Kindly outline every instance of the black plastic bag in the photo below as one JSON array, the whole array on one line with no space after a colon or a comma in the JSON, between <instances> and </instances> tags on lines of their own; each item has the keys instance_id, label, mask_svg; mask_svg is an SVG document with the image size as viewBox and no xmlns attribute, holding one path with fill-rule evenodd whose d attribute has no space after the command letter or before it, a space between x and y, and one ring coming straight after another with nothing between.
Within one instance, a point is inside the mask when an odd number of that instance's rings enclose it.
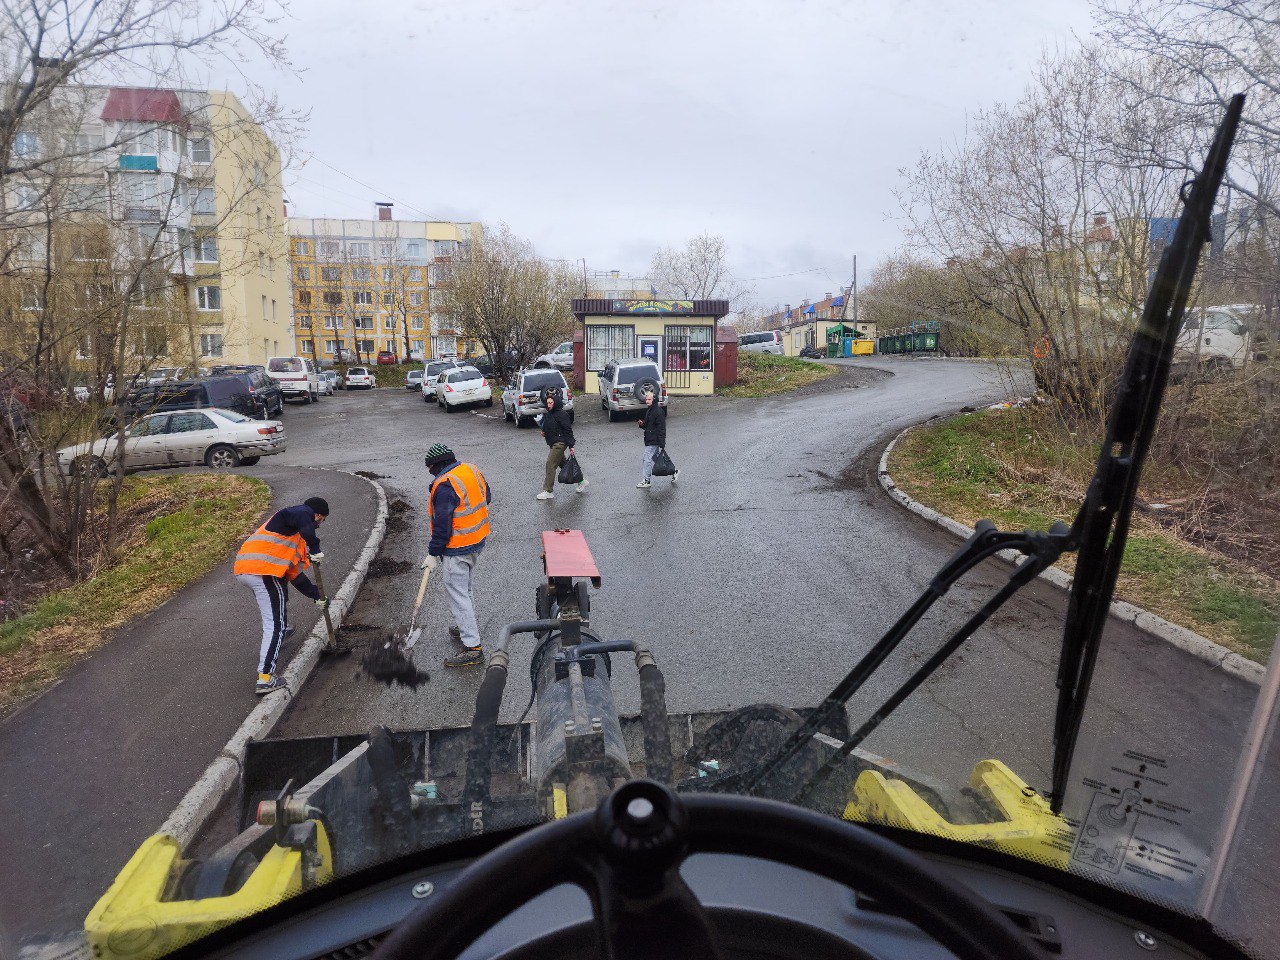
<instances>
[{"instance_id":1,"label":"black plastic bag","mask_svg":"<svg viewBox=\"0 0 1280 960\"><path fill-rule=\"evenodd\" d=\"M560 466L557 481L562 484L576 484L581 482L585 478L575 455L567 455Z\"/></svg>"},{"instance_id":2,"label":"black plastic bag","mask_svg":"<svg viewBox=\"0 0 1280 960\"><path fill-rule=\"evenodd\" d=\"M660 448L654 458L652 471L654 476L664 477L674 475L678 470L664 448Z\"/></svg>"}]
</instances>

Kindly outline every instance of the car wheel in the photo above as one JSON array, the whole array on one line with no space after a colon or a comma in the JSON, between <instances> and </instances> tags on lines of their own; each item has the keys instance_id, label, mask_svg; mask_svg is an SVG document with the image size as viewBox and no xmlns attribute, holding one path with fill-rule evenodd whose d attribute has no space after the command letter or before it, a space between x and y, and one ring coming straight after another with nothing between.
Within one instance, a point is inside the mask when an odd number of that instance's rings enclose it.
<instances>
[{"instance_id":1,"label":"car wheel","mask_svg":"<svg viewBox=\"0 0 1280 960\"><path fill-rule=\"evenodd\" d=\"M519 429L524 429L530 426L531 419L524 416L516 416L515 421L516 427Z\"/></svg>"},{"instance_id":2,"label":"car wheel","mask_svg":"<svg viewBox=\"0 0 1280 960\"><path fill-rule=\"evenodd\" d=\"M422 394L422 399L424 403L430 403L432 398L429 394Z\"/></svg>"},{"instance_id":3,"label":"car wheel","mask_svg":"<svg viewBox=\"0 0 1280 960\"><path fill-rule=\"evenodd\" d=\"M653 392L656 397L660 395L660 388L658 382L650 378L642 380L635 385L634 390L635 398L642 399L645 392Z\"/></svg>"},{"instance_id":4,"label":"car wheel","mask_svg":"<svg viewBox=\"0 0 1280 960\"><path fill-rule=\"evenodd\" d=\"M492 408L494 401L491 397L484 401L484 406L487 408Z\"/></svg>"},{"instance_id":5,"label":"car wheel","mask_svg":"<svg viewBox=\"0 0 1280 960\"><path fill-rule=\"evenodd\" d=\"M513 422L514 418L512 412L508 410L504 403L503 409L504 417L507 422Z\"/></svg>"},{"instance_id":6,"label":"car wheel","mask_svg":"<svg viewBox=\"0 0 1280 960\"><path fill-rule=\"evenodd\" d=\"M314 401L312 396L309 392L302 397L303 405L309 405Z\"/></svg>"},{"instance_id":7,"label":"car wheel","mask_svg":"<svg viewBox=\"0 0 1280 960\"><path fill-rule=\"evenodd\" d=\"M240 462L242 466L253 466L260 462L261 456L253 456L251 457L243 457Z\"/></svg>"},{"instance_id":8,"label":"car wheel","mask_svg":"<svg viewBox=\"0 0 1280 960\"><path fill-rule=\"evenodd\" d=\"M620 417L620 412L609 409L607 409L609 422L617 422Z\"/></svg>"},{"instance_id":9,"label":"car wheel","mask_svg":"<svg viewBox=\"0 0 1280 960\"><path fill-rule=\"evenodd\" d=\"M603 412L608 410L607 402L604 397L601 397L600 402L600 407Z\"/></svg>"},{"instance_id":10,"label":"car wheel","mask_svg":"<svg viewBox=\"0 0 1280 960\"><path fill-rule=\"evenodd\" d=\"M212 469L230 469L239 465L241 461L240 455L233 447L223 444L219 444L209 449L205 456L205 464Z\"/></svg>"},{"instance_id":11,"label":"car wheel","mask_svg":"<svg viewBox=\"0 0 1280 960\"><path fill-rule=\"evenodd\" d=\"M106 476L108 472L108 466L103 458L91 455L82 455L74 460L72 464L72 473L85 480L96 481Z\"/></svg>"},{"instance_id":12,"label":"car wheel","mask_svg":"<svg viewBox=\"0 0 1280 960\"><path fill-rule=\"evenodd\" d=\"M444 409L446 413L451 413L455 412L455 407L451 405L447 404L443 404Z\"/></svg>"}]
</instances>

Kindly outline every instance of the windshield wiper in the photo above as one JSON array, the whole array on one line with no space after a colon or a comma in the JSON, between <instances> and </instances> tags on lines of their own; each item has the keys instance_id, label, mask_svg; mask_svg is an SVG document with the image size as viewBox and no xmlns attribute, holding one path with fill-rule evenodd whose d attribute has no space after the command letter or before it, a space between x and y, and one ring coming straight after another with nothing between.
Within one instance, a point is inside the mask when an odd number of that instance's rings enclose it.
<instances>
[{"instance_id":1,"label":"windshield wiper","mask_svg":"<svg viewBox=\"0 0 1280 960\"><path fill-rule=\"evenodd\" d=\"M1210 218L1245 98L1240 94L1232 97L1201 171L1182 191L1183 210L1177 228L1152 281L1139 326L1131 342L1094 475L1072 527L1056 522L1047 533L998 531L990 520L979 521L972 536L935 576L926 590L767 761L755 770L725 782L747 794L782 794L778 775L835 716L927 612L965 573L992 555L1009 548L1025 555L1007 583L881 705L817 770L785 798L802 801L810 797L856 747L1023 586L1056 561L1063 552L1079 551L1065 625L1058 679L1059 697L1055 719L1052 810L1059 813L1101 636L1114 591L1140 475L1156 425L1176 339L1204 243L1210 239Z\"/></svg>"},{"instance_id":2,"label":"windshield wiper","mask_svg":"<svg viewBox=\"0 0 1280 960\"><path fill-rule=\"evenodd\" d=\"M1232 96L1200 173L1182 189L1183 209L1173 238L1164 252L1148 292L1142 318L1130 346L1093 477L1071 531L1079 551L1068 607L1058 678L1059 695L1055 719L1053 781L1050 798L1052 812L1060 813L1101 637L1114 592L1141 473L1155 430L1183 315L1204 245L1211 239L1211 216L1244 104L1244 94Z\"/></svg>"}]
</instances>

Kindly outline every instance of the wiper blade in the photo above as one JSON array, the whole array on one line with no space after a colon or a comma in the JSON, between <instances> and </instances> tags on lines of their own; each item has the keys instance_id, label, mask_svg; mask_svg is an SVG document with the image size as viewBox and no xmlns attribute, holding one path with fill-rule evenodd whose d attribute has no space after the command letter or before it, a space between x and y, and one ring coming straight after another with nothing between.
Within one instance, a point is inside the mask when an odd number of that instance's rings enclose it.
<instances>
[{"instance_id":1,"label":"wiper blade","mask_svg":"<svg viewBox=\"0 0 1280 960\"><path fill-rule=\"evenodd\" d=\"M1169 373L1176 340L1204 244L1210 240L1211 216L1245 101L1243 93L1232 96L1200 173L1182 189L1183 209L1173 238L1164 253L1149 289L1142 318L1130 346L1093 477L1072 527L1072 540L1078 544L1079 553L1068 606L1058 678L1059 695L1055 719L1053 781L1050 799L1053 812L1060 813L1099 646L1125 547L1134 499L1156 425Z\"/></svg>"}]
</instances>

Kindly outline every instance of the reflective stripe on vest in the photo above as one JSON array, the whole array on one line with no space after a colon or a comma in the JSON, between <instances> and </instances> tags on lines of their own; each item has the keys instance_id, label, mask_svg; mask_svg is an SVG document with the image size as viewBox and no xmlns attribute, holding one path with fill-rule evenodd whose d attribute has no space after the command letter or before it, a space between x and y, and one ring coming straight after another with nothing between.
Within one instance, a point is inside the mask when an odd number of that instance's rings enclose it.
<instances>
[{"instance_id":1,"label":"reflective stripe on vest","mask_svg":"<svg viewBox=\"0 0 1280 960\"><path fill-rule=\"evenodd\" d=\"M300 533L287 537L268 531L265 524L247 539L238 551L233 570L235 575L245 574L275 577L292 580L309 565L307 547Z\"/></svg>"},{"instance_id":2,"label":"reflective stripe on vest","mask_svg":"<svg viewBox=\"0 0 1280 960\"><path fill-rule=\"evenodd\" d=\"M433 514L434 494L441 483L448 481L459 499L459 505L453 514L451 535L445 549L453 549L472 546L483 542L490 532L487 501L488 495L487 484L479 470L472 465L463 463L435 479L430 488L428 505L430 518Z\"/></svg>"}]
</instances>

